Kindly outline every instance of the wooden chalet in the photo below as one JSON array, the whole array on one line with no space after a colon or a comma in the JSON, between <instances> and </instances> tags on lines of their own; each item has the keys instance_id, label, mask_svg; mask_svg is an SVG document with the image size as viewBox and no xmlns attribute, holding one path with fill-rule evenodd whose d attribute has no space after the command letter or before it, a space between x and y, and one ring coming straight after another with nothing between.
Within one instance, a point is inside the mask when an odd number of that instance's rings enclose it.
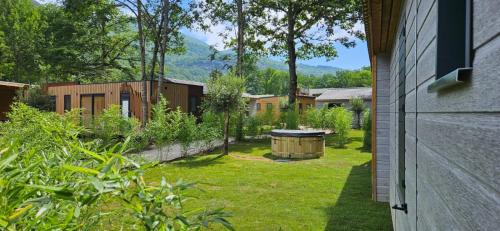
<instances>
[{"instance_id":1,"label":"wooden chalet","mask_svg":"<svg viewBox=\"0 0 500 231\"><path fill-rule=\"evenodd\" d=\"M12 82L0 81L0 121L4 121L7 120L6 115L9 110L12 103L13 102L18 91L25 91L29 86L28 84Z\"/></svg>"},{"instance_id":2,"label":"wooden chalet","mask_svg":"<svg viewBox=\"0 0 500 231\"><path fill-rule=\"evenodd\" d=\"M143 81L129 81L125 82L101 83L88 84L68 83L53 83L47 84L43 87L49 96L54 97L55 104L55 111L61 115L73 108L83 108L83 117L87 118L98 115L106 108L113 104L121 106L122 115L128 117L134 117L142 121L142 109L141 107L142 97L141 93ZM192 114L196 116L200 116L200 112L199 108L203 94L203 89L204 85L202 83L184 80L170 79L165 79L162 84L163 85L161 93L167 100L169 108L174 109L178 107L184 112ZM150 114L152 104L156 103L158 91L158 81L147 81L147 98L149 114Z\"/></svg>"}]
</instances>

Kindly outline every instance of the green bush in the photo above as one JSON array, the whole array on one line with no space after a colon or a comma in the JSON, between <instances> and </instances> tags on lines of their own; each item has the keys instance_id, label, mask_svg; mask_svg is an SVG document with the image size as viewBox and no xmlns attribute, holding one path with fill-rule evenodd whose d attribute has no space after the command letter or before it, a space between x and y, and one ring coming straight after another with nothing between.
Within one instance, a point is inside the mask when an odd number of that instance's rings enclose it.
<instances>
[{"instance_id":1,"label":"green bush","mask_svg":"<svg viewBox=\"0 0 500 231\"><path fill-rule=\"evenodd\" d=\"M286 128L289 129L298 129L299 123L299 111L297 105L290 105L286 111L287 112L281 112L285 114L285 120Z\"/></svg>"},{"instance_id":2,"label":"green bush","mask_svg":"<svg viewBox=\"0 0 500 231\"><path fill-rule=\"evenodd\" d=\"M163 178L160 185L150 185L143 178L144 169L155 164L143 166L121 155L127 148L129 139L106 150L97 147L91 143L80 141L78 137L83 128L75 123L54 113L41 112L24 104L18 103L12 107L12 111L8 114L10 121L0 124L0 211L0 230L63 230L98 229L100 220L105 214L97 212L106 198L113 198L120 208L119 215L128 217L127 224L139 225L146 230L178 230L199 229L215 222L220 223L230 229L232 228L225 218L229 215L221 210L186 213L183 208L185 201L184 192L194 185L180 181L171 185Z\"/></svg>"},{"instance_id":3,"label":"green bush","mask_svg":"<svg viewBox=\"0 0 500 231\"><path fill-rule=\"evenodd\" d=\"M25 93L21 91L19 91L17 95L17 99L21 102L29 106L45 111L55 111L55 100L45 93L41 87L37 86L31 86Z\"/></svg>"},{"instance_id":4,"label":"green bush","mask_svg":"<svg viewBox=\"0 0 500 231\"><path fill-rule=\"evenodd\" d=\"M246 135L251 136L257 136L261 134L260 128L262 124L262 123L259 117L254 116L250 116L246 118L245 123L246 131Z\"/></svg>"},{"instance_id":5,"label":"green bush","mask_svg":"<svg viewBox=\"0 0 500 231\"><path fill-rule=\"evenodd\" d=\"M221 116L209 111L205 111L202 115L202 122L198 126L198 139L201 140L206 149L212 149L215 141L223 137L223 123L221 123Z\"/></svg>"},{"instance_id":6,"label":"green bush","mask_svg":"<svg viewBox=\"0 0 500 231\"><path fill-rule=\"evenodd\" d=\"M330 128L335 134L335 140L337 145L341 147L345 146L349 141L348 137L352 126L352 113L343 107L336 107L329 110L327 114L328 119L331 121Z\"/></svg>"},{"instance_id":7,"label":"green bush","mask_svg":"<svg viewBox=\"0 0 500 231\"><path fill-rule=\"evenodd\" d=\"M120 106L118 105L112 105L106 109L98 116L94 120L92 128L94 137L102 140L104 145L113 145L120 141L123 141L125 137L131 136L139 131L140 125L136 118L126 118L122 116Z\"/></svg>"},{"instance_id":8,"label":"green bush","mask_svg":"<svg viewBox=\"0 0 500 231\"><path fill-rule=\"evenodd\" d=\"M365 112L363 116L363 128L364 132L363 143L363 148L366 150L371 150L372 144L372 127L371 110L370 112L369 110Z\"/></svg>"},{"instance_id":9,"label":"green bush","mask_svg":"<svg viewBox=\"0 0 500 231\"><path fill-rule=\"evenodd\" d=\"M148 137L151 142L155 143L155 145L160 146L172 140L172 135L175 140L177 134L175 131L171 131L171 126L168 126L170 121L169 121L167 113L167 103L165 98L161 97L160 101L152 107L152 117L148 122L145 128L145 136Z\"/></svg>"},{"instance_id":10,"label":"green bush","mask_svg":"<svg viewBox=\"0 0 500 231\"><path fill-rule=\"evenodd\" d=\"M306 125L313 128L322 129L326 129L331 127L331 122L327 116L329 112L332 109L329 109L326 105L319 109L315 108L310 108L306 110L304 118L305 122Z\"/></svg>"},{"instance_id":11,"label":"green bush","mask_svg":"<svg viewBox=\"0 0 500 231\"><path fill-rule=\"evenodd\" d=\"M184 156L186 156L188 151L189 146L195 141L199 139L200 136L198 134L198 128L196 123L196 119L194 116L184 113L182 113L182 119L180 125L178 136L178 139L181 144L183 150Z\"/></svg>"},{"instance_id":12,"label":"green bush","mask_svg":"<svg viewBox=\"0 0 500 231\"><path fill-rule=\"evenodd\" d=\"M267 108L266 106L265 112L258 115L257 116L259 120L261 120L264 125L271 125L271 126L275 124L276 122L273 109L271 108Z\"/></svg>"}]
</instances>

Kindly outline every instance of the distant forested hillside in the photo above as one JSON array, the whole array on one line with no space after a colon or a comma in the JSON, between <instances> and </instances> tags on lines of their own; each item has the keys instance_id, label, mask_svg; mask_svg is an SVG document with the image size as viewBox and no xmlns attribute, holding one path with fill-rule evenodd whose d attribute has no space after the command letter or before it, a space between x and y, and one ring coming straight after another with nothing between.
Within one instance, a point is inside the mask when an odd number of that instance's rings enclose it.
<instances>
[{"instance_id":1,"label":"distant forested hillside","mask_svg":"<svg viewBox=\"0 0 500 231\"><path fill-rule=\"evenodd\" d=\"M220 60L210 61L209 57L212 53L209 45L195 38L185 35L185 42L186 52L182 55L171 55L167 57L168 77L177 78L201 81L203 81L207 79L212 70L224 70L226 65L232 65L234 61L224 61ZM310 75L321 76L325 74L333 74L342 69L328 66L314 66L299 64L298 67L298 72L304 75ZM288 70L288 66L283 62L278 61L267 58L261 58L256 65L261 69L271 68L278 70ZM220 55L233 55L232 51L221 51Z\"/></svg>"}]
</instances>

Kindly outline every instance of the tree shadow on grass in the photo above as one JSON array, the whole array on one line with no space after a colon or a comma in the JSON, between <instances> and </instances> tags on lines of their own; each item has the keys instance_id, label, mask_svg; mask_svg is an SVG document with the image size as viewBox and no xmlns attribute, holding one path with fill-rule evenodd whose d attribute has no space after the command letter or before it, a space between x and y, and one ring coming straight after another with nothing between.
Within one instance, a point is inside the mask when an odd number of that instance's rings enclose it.
<instances>
[{"instance_id":1,"label":"tree shadow on grass","mask_svg":"<svg viewBox=\"0 0 500 231\"><path fill-rule=\"evenodd\" d=\"M173 162L172 164L177 167L193 168L202 167L219 164L223 164L224 163L220 160L225 156L224 155L219 155L207 155L199 157L188 157L181 161Z\"/></svg>"},{"instance_id":2,"label":"tree shadow on grass","mask_svg":"<svg viewBox=\"0 0 500 231\"><path fill-rule=\"evenodd\" d=\"M353 166L340 195L336 203L325 210L328 217L328 221L325 230L331 231L364 230L392 230L392 225L389 204L380 202L373 201L371 197L371 161L358 166Z\"/></svg>"},{"instance_id":3,"label":"tree shadow on grass","mask_svg":"<svg viewBox=\"0 0 500 231\"><path fill-rule=\"evenodd\" d=\"M279 159L279 157L274 155L273 154L269 152L270 153L265 153L263 156L263 157L271 160L275 160Z\"/></svg>"},{"instance_id":4,"label":"tree shadow on grass","mask_svg":"<svg viewBox=\"0 0 500 231\"><path fill-rule=\"evenodd\" d=\"M295 162L311 160L320 158L321 157L311 158L296 158L290 159L292 158L287 158L276 156L271 153L267 153L263 155L263 157L277 162Z\"/></svg>"},{"instance_id":5,"label":"tree shadow on grass","mask_svg":"<svg viewBox=\"0 0 500 231\"><path fill-rule=\"evenodd\" d=\"M361 137L348 137L347 140L344 145L340 145L338 139L335 135L330 135L325 137L325 145L328 146L340 149L345 149L349 148L347 146L352 143L355 142L363 142L363 138Z\"/></svg>"},{"instance_id":6,"label":"tree shadow on grass","mask_svg":"<svg viewBox=\"0 0 500 231\"><path fill-rule=\"evenodd\" d=\"M370 148L366 148L363 146L357 148L355 149L363 153L371 153L371 149Z\"/></svg>"},{"instance_id":7,"label":"tree shadow on grass","mask_svg":"<svg viewBox=\"0 0 500 231\"><path fill-rule=\"evenodd\" d=\"M256 154L265 152L271 149L271 143L260 143L262 142L257 143L243 142L245 143L240 143L235 145L231 145L229 146L230 150L230 152L235 152L247 154Z\"/></svg>"}]
</instances>

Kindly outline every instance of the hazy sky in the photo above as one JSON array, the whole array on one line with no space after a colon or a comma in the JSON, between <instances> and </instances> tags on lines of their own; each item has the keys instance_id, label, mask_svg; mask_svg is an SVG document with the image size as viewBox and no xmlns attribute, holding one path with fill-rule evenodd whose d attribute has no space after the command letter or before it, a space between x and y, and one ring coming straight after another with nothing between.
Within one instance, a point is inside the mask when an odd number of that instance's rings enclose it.
<instances>
[{"instance_id":1,"label":"hazy sky","mask_svg":"<svg viewBox=\"0 0 500 231\"><path fill-rule=\"evenodd\" d=\"M299 60L300 63L311 65L317 65L332 66L347 69L357 69L369 65L369 60L368 56L367 45L365 41L356 40L357 44L354 48L346 48L339 44L335 44L338 53L338 57L328 62L324 57L316 58L309 60ZM196 38L210 45L213 45L223 50L221 39L218 35L225 27L221 25L213 25L210 30L211 32L192 31L185 29L182 31L186 34ZM41 3L53 2L57 2L57 0L37 0ZM360 29L364 27L360 24L356 26Z\"/></svg>"},{"instance_id":2,"label":"hazy sky","mask_svg":"<svg viewBox=\"0 0 500 231\"><path fill-rule=\"evenodd\" d=\"M316 66L317 65L332 66L347 69L356 69L360 68L364 66L369 66L369 62L367 46L366 41L356 40L357 45L353 48L346 48L339 44L334 44L338 52L338 57L328 62L324 57L316 58L309 60L301 60L298 62L305 64ZM196 38L210 45L218 46L220 49L222 44L221 40L218 35L218 31L223 27L215 26L211 28L211 32L205 32L184 30L183 32L186 34Z\"/></svg>"}]
</instances>

